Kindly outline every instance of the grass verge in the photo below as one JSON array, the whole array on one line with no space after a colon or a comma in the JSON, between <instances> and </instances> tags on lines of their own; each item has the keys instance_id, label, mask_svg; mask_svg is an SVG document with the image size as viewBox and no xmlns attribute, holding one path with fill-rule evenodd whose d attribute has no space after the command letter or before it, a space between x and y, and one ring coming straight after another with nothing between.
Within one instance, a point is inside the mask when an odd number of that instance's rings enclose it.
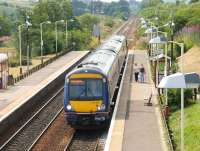
<instances>
[{"instance_id":1,"label":"grass verge","mask_svg":"<svg viewBox=\"0 0 200 151\"><path fill-rule=\"evenodd\" d=\"M200 105L199 103L195 103L195 104L189 106L184 110L185 112L185 126L184 131L185 131L184 135L185 141L185 151L200 151ZM174 138L174 142L176 146L176 150L179 151L180 151L180 110L176 110L178 111L172 113L169 119L169 126L173 133Z\"/></svg>"}]
</instances>

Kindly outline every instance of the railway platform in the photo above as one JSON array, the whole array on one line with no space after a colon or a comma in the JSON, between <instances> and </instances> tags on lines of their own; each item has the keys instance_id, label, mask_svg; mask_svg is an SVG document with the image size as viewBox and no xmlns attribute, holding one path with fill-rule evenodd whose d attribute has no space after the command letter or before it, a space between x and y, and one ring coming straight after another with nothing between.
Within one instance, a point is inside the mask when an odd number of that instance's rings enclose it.
<instances>
[{"instance_id":1,"label":"railway platform","mask_svg":"<svg viewBox=\"0 0 200 151\"><path fill-rule=\"evenodd\" d=\"M13 114L26 103L32 99L30 98L32 98L46 87L48 87L52 81L56 81L60 76L65 74L67 70L71 68L89 53L88 51L72 51L59 58L55 61L38 71L34 73L28 77L15 84L14 86L11 86L4 90L0 90L0 127L1 129L3 124L5 127L7 122L7 124L11 121L4 122L6 118ZM46 92L41 92L43 93L47 93L48 89L47 88ZM13 115L13 119L16 116L18 115Z\"/></svg>"},{"instance_id":2,"label":"railway platform","mask_svg":"<svg viewBox=\"0 0 200 151\"><path fill-rule=\"evenodd\" d=\"M108 137L105 148L105 151L164 151L168 150L167 143L167 139L165 135L164 125L163 125L157 98L157 92L155 88L151 79L150 67L147 55L145 51L141 51L130 51L129 55L133 53L134 59L132 66L135 62L139 65L143 64L145 68L146 74L145 79L145 83L135 82L134 75L134 67L130 66L133 70L128 69L132 74L125 73L125 82L122 87L121 94L120 98L118 103L116 103L117 107L114 112L114 116L111 122L111 126L108 135ZM148 98L152 93L152 106L144 105L148 101L143 99ZM128 96L125 100L123 95ZM126 86L124 90L124 85ZM126 80L129 79L129 82Z\"/></svg>"}]
</instances>

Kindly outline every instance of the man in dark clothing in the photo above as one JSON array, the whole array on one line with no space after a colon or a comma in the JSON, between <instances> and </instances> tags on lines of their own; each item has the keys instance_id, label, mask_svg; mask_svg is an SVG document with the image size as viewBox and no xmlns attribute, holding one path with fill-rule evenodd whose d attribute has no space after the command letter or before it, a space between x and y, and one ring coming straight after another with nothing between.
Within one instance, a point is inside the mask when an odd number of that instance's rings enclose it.
<instances>
[{"instance_id":1,"label":"man in dark clothing","mask_svg":"<svg viewBox=\"0 0 200 151\"><path fill-rule=\"evenodd\" d=\"M141 64L140 73L141 78L141 82L144 83L144 79L145 69L143 65L144 64Z\"/></svg>"},{"instance_id":2,"label":"man in dark clothing","mask_svg":"<svg viewBox=\"0 0 200 151\"><path fill-rule=\"evenodd\" d=\"M134 71L135 77L135 81L138 82L139 69L137 65L137 63L135 63L134 69L135 73Z\"/></svg>"}]
</instances>

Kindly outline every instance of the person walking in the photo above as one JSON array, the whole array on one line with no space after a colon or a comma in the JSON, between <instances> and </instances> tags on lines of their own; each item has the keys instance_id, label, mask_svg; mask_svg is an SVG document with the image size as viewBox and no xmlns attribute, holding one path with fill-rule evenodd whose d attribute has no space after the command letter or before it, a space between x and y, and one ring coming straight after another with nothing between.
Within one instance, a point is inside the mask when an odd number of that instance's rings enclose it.
<instances>
[{"instance_id":1,"label":"person walking","mask_svg":"<svg viewBox=\"0 0 200 151\"><path fill-rule=\"evenodd\" d=\"M141 64L140 73L140 79L143 84L144 82L145 69L143 65L144 64Z\"/></svg>"},{"instance_id":2,"label":"person walking","mask_svg":"<svg viewBox=\"0 0 200 151\"><path fill-rule=\"evenodd\" d=\"M137 65L137 63L135 63L134 65L134 69L135 73L134 71L135 78L135 81L138 82L139 69Z\"/></svg>"}]
</instances>

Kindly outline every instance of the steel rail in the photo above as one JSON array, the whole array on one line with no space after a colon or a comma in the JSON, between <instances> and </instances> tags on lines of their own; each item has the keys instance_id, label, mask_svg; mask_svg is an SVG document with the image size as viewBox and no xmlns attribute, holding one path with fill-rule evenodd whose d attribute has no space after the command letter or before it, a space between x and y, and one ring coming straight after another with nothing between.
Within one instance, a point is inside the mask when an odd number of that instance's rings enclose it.
<instances>
[{"instance_id":1,"label":"steel rail","mask_svg":"<svg viewBox=\"0 0 200 151\"><path fill-rule=\"evenodd\" d=\"M40 134L35 140L29 148L28 151L30 151L37 143L43 135L44 133L48 131L49 128L56 119L61 113L63 111L63 107L62 107L53 118L50 122Z\"/></svg>"},{"instance_id":2,"label":"steel rail","mask_svg":"<svg viewBox=\"0 0 200 151\"><path fill-rule=\"evenodd\" d=\"M62 91L63 91L64 87L62 87L62 88L58 90L58 92L45 103L33 116L32 115L30 119L29 117L29 120L24 124L10 137L0 148L0 150L4 149L19 133L23 130L37 117L50 103L58 96L59 96Z\"/></svg>"}]
</instances>

